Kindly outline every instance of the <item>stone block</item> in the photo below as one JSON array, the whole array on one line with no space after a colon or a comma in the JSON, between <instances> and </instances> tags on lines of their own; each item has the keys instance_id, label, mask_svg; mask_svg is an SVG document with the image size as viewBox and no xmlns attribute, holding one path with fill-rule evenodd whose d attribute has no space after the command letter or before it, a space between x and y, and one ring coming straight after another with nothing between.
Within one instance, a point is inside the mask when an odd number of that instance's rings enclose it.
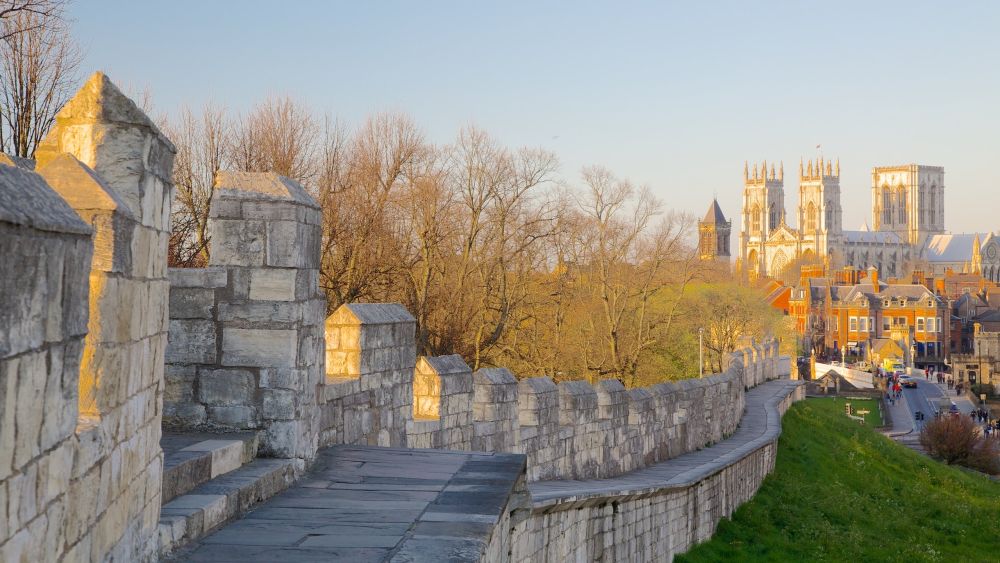
<instances>
[{"instance_id":1,"label":"stone block","mask_svg":"<svg viewBox=\"0 0 1000 563\"><path fill-rule=\"evenodd\" d=\"M169 331L165 362L170 363L189 363L214 364L217 358L216 345L216 324L210 320L198 320L172 319L169 323Z\"/></svg>"},{"instance_id":2,"label":"stone block","mask_svg":"<svg viewBox=\"0 0 1000 563\"><path fill-rule=\"evenodd\" d=\"M166 403L174 403L189 402L194 399L194 387L196 376L196 370L195 366L187 365L166 365L164 373L164 388L163 401Z\"/></svg>"},{"instance_id":3,"label":"stone block","mask_svg":"<svg viewBox=\"0 0 1000 563\"><path fill-rule=\"evenodd\" d=\"M249 294L250 300L271 301L294 301L296 297L296 281L297 273L295 269L266 268L264 269L255 269L251 271ZM271 243L269 239L269 249Z\"/></svg>"},{"instance_id":4,"label":"stone block","mask_svg":"<svg viewBox=\"0 0 1000 563\"><path fill-rule=\"evenodd\" d=\"M17 371L20 358L0 360L0 483L12 473L13 458L15 447L15 420L17 400Z\"/></svg>"},{"instance_id":5,"label":"stone block","mask_svg":"<svg viewBox=\"0 0 1000 563\"><path fill-rule=\"evenodd\" d=\"M164 401L162 419L164 427L171 428L192 428L197 427L205 423L207 419L207 412L206 407L200 404L189 402L185 402L171 403Z\"/></svg>"},{"instance_id":6,"label":"stone block","mask_svg":"<svg viewBox=\"0 0 1000 563\"><path fill-rule=\"evenodd\" d=\"M300 254L303 250L299 234L299 223L292 221L268 221L266 229L267 237L267 247L265 264L269 266L288 268L293 268L303 263Z\"/></svg>"},{"instance_id":7,"label":"stone block","mask_svg":"<svg viewBox=\"0 0 1000 563\"><path fill-rule=\"evenodd\" d=\"M207 406L208 420L210 423L224 427L238 429L244 429L255 428L258 424L256 412L254 408L247 406Z\"/></svg>"},{"instance_id":8,"label":"stone block","mask_svg":"<svg viewBox=\"0 0 1000 563\"><path fill-rule=\"evenodd\" d=\"M297 397L296 393L290 390L278 389L261 389L262 400L261 411L262 418L276 420L289 420L294 419L296 415Z\"/></svg>"},{"instance_id":9,"label":"stone block","mask_svg":"<svg viewBox=\"0 0 1000 563\"><path fill-rule=\"evenodd\" d=\"M254 374L246 370L236 369L219 369L199 368L198 373L198 398L201 403L213 406L224 406L249 405L253 403L256 386Z\"/></svg>"},{"instance_id":10,"label":"stone block","mask_svg":"<svg viewBox=\"0 0 1000 563\"><path fill-rule=\"evenodd\" d=\"M213 318L213 308L215 304L215 289L189 288L171 288L169 292L169 314L171 319L190 319L194 318L207 319Z\"/></svg>"},{"instance_id":11,"label":"stone block","mask_svg":"<svg viewBox=\"0 0 1000 563\"><path fill-rule=\"evenodd\" d=\"M220 267L211 267L207 268L170 268L168 271L168 277L171 288L219 288L226 287L228 278L227 269Z\"/></svg>"},{"instance_id":12,"label":"stone block","mask_svg":"<svg viewBox=\"0 0 1000 563\"><path fill-rule=\"evenodd\" d=\"M302 304L295 302L267 302L233 303L224 302L219 304L218 320L227 323L227 326L242 326L259 328L263 326L277 324L290 324L297 323L301 318Z\"/></svg>"},{"instance_id":13,"label":"stone block","mask_svg":"<svg viewBox=\"0 0 1000 563\"><path fill-rule=\"evenodd\" d=\"M44 405L44 392L47 373L45 358L47 354L40 352L20 356L17 366L16 433L14 456L14 468L20 468L40 453L39 439L45 410Z\"/></svg>"},{"instance_id":14,"label":"stone block","mask_svg":"<svg viewBox=\"0 0 1000 563\"><path fill-rule=\"evenodd\" d=\"M259 371L259 386L263 389L285 389L293 391L302 392L305 386L306 375L302 370L285 368L266 368Z\"/></svg>"},{"instance_id":15,"label":"stone block","mask_svg":"<svg viewBox=\"0 0 1000 563\"><path fill-rule=\"evenodd\" d=\"M210 219L209 224L209 229L212 242L212 251L210 257L210 265L217 266L264 266L265 250L265 224L261 221L252 221L221 219Z\"/></svg>"},{"instance_id":16,"label":"stone block","mask_svg":"<svg viewBox=\"0 0 1000 563\"><path fill-rule=\"evenodd\" d=\"M297 331L280 329L252 329L232 328L227 326L223 329L222 358L222 365L229 366L279 367L295 367L297 352Z\"/></svg>"}]
</instances>

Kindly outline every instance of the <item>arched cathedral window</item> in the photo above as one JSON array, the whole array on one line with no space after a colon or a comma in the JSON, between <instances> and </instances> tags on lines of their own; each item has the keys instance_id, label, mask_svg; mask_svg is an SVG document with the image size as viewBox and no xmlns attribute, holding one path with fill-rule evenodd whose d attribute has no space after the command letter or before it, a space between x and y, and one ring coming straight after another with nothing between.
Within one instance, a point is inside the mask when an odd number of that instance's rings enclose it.
<instances>
[{"instance_id":1,"label":"arched cathedral window","mask_svg":"<svg viewBox=\"0 0 1000 563\"><path fill-rule=\"evenodd\" d=\"M891 196L887 186L883 184L883 221L886 223L892 223L892 217Z\"/></svg>"},{"instance_id":2,"label":"arched cathedral window","mask_svg":"<svg viewBox=\"0 0 1000 563\"><path fill-rule=\"evenodd\" d=\"M807 206L806 221L806 232L812 232L816 230L817 216L817 211L815 205L811 202Z\"/></svg>"},{"instance_id":3,"label":"arched cathedral window","mask_svg":"<svg viewBox=\"0 0 1000 563\"><path fill-rule=\"evenodd\" d=\"M907 224L907 201L906 194L901 187L898 193L898 222L901 224Z\"/></svg>"},{"instance_id":4,"label":"arched cathedral window","mask_svg":"<svg viewBox=\"0 0 1000 563\"><path fill-rule=\"evenodd\" d=\"M751 211L751 232L754 234L759 234L761 230L761 210L759 206L755 205Z\"/></svg>"},{"instance_id":5,"label":"arched cathedral window","mask_svg":"<svg viewBox=\"0 0 1000 563\"><path fill-rule=\"evenodd\" d=\"M772 202L769 209L769 227L772 229L776 227L778 223L777 213L775 204Z\"/></svg>"}]
</instances>

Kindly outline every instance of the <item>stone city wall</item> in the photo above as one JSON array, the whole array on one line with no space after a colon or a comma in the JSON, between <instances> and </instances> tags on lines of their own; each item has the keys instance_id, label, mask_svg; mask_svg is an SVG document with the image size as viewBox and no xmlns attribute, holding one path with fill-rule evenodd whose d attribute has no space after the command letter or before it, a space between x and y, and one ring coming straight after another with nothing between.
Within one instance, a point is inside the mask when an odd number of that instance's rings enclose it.
<instances>
[{"instance_id":1,"label":"stone city wall","mask_svg":"<svg viewBox=\"0 0 1000 563\"><path fill-rule=\"evenodd\" d=\"M0 158L0 249L8 267L0 275L0 547L1 561L144 561L154 559L162 483L161 425L189 429L261 431L262 454L295 459L301 472L320 446L345 443L527 453L530 480L611 477L720 441L737 428L746 389L776 376L776 343L769 341L733 355L725 374L627 391L618 381L552 383L548 378L517 379L502 367L472 371L458 356L416 359L415 319L398 304L348 304L323 321L326 303L318 288L321 213L315 202L300 185L273 174L219 173L210 213L211 261L205 269L166 271L174 146L104 75L97 72L59 114L53 129L37 151L37 162ZM498 553L511 552L503 532L489 546ZM500 523L501 532L521 522L516 514Z\"/></svg>"},{"instance_id":2,"label":"stone city wall","mask_svg":"<svg viewBox=\"0 0 1000 563\"><path fill-rule=\"evenodd\" d=\"M398 304L349 304L342 307L327 319L327 377L321 391L321 445L341 443L524 453L528 456L528 480L604 478L619 475L722 440L736 429L743 411L744 389L777 377L777 341L769 340L733 354L727 372L703 378L659 384L646 388L628 390L616 379L592 385L581 380L556 384L546 376L519 380L505 368L485 368L474 373L459 356L415 359L415 320Z\"/></svg>"},{"instance_id":3,"label":"stone city wall","mask_svg":"<svg viewBox=\"0 0 1000 563\"><path fill-rule=\"evenodd\" d=\"M700 468L686 481L653 488L629 489L627 483L619 490L535 503L529 517L519 520L513 531L513 547L509 561L629 561L639 562L668 561L699 543L710 539L721 519L730 516L741 505L751 499L774 467L781 416L793 402L804 397L804 387L798 385L766 407L775 421L764 435L748 444L744 451L733 452L732 460L715 469ZM608 488L616 487L617 480L607 480Z\"/></svg>"},{"instance_id":4,"label":"stone city wall","mask_svg":"<svg viewBox=\"0 0 1000 563\"><path fill-rule=\"evenodd\" d=\"M268 456L300 459L299 470L316 454L319 418L316 390L323 373L323 325L326 303L318 288L319 248L321 215L317 204L298 183L271 173L218 172L208 225L211 236L209 268L170 269L170 327L164 399L164 425L170 429L224 431L261 430L261 453Z\"/></svg>"},{"instance_id":5,"label":"stone city wall","mask_svg":"<svg viewBox=\"0 0 1000 563\"><path fill-rule=\"evenodd\" d=\"M96 73L60 111L53 127L36 152L37 175L1 164L0 225L3 257L15 260L0 278L0 326L0 433L0 561L142 561L154 557L162 472L160 395L167 324L166 254L169 231L173 147L149 119L101 73Z\"/></svg>"}]
</instances>

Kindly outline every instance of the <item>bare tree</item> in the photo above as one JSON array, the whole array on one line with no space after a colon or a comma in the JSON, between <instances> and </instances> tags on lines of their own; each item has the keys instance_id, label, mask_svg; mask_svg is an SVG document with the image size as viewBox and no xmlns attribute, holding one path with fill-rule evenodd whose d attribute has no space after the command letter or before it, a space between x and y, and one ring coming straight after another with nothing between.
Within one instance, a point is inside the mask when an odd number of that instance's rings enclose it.
<instances>
[{"instance_id":1,"label":"bare tree","mask_svg":"<svg viewBox=\"0 0 1000 563\"><path fill-rule=\"evenodd\" d=\"M54 121L56 114L72 94L78 80L77 72L81 59L81 52L72 38L63 17L63 2L32 2L24 0L3 4L7 15L0 19L0 148L20 157L30 158Z\"/></svg>"},{"instance_id":2,"label":"bare tree","mask_svg":"<svg viewBox=\"0 0 1000 563\"><path fill-rule=\"evenodd\" d=\"M336 136L330 137L324 151L326 162L323 173L334 181L323 189L324 223L321 286L326 290L331 311L343 303L375 299L387 294L386 286L393 284L400 265L398 225L392 217L394 199L415 175L413 169L427 154L428 149L418 128L407 116L396 114L378 114L368 119L363 127L353 135L348 147L343 147Z\"/></svg>"},{"instance_id":3,"label":"bare tree","mask_svg":"<svg viewBox=\"0 0 1000 563\"><path fill-rule=\"evenodd\" d=\"M209 238L207 232L207 224L211 198L214 192L214 178L216 173L227 166L226 153L231 126L223 108L208 103L202 110L200 115L196 115L187 108L183 108L177 123L166 123L164 128L177 147L174 166L175 204L173 208L169 259L171 266L194 267L207 265L209 257Z\"/></svg>"},{"instance_id":4,"label":"bare tree","mask_svg":"<svg viewBox=\"0 0 1000 563\"><path fill-rule=\"evenodd\" d=\"M691 222L682 216L670 215L658 223L653 223L662 213L662 206L646 188L637 189L626 180L620 180L605 168L590 167L583 170L586 193L578 200L586 226L581 244L581 263L586 264L589 284L598 304L592 311L589 330L597 344L584 350L588 369L594 378L611 377L620 379L630 386L635 383L642 355L657 342L656 330L668 331L674 315L673 308L664 313L653 308L652 299L669 284L668 269L675 270L682 265L675 306L691 278L689 265L694 261L695 249L687 243Z\"/></svg>"},{"instance_id":5,"label":"bare tree","mask_svg":"<svg viewBox=\"0 0 1000 563\"><path fill-rule=\"evenodd\" d=\"M287 96L279 97L271 96L248 114L239 119L234 128L230 150L230 158L236 168L249 171L272 171L305 184L314 183L317 173L317 148L320 131L318 124L307 107Z\"/></svg>"},{"instance_id":6,"label":"bare tree","mask_svg":"<svg viewBox=\"0 0 1000 563\"><path fill-rule=\"evenodd\" d=\"M45 24L46 20L50 18L62 18L66 2L65 0L0 0L0 22L6 24L6 20L16 19L25 13L39 17L33 25L25 26L0 27L0 41L6 40L16 34L32 30Z\"/></svg>"}]
</instances>

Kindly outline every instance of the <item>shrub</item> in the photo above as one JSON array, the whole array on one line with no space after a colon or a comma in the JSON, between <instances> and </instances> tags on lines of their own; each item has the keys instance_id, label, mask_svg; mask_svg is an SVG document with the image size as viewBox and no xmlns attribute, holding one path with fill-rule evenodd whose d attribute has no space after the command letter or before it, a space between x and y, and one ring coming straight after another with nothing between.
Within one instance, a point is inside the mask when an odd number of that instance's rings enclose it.
<instances>
[{"instance_id":1,"label":"shrub","mask_svg":"<svg viewBox=\"0 0 1000 563\"><path fill-rule=\"evenodd\" d=\"M926 423L920 434L920 443L932 457L939 459L948 464L958 464L991 474L1000 473L1000 440L981 436L975 422L967 416L944 416Z\"/></svg>"}]
</instances>

